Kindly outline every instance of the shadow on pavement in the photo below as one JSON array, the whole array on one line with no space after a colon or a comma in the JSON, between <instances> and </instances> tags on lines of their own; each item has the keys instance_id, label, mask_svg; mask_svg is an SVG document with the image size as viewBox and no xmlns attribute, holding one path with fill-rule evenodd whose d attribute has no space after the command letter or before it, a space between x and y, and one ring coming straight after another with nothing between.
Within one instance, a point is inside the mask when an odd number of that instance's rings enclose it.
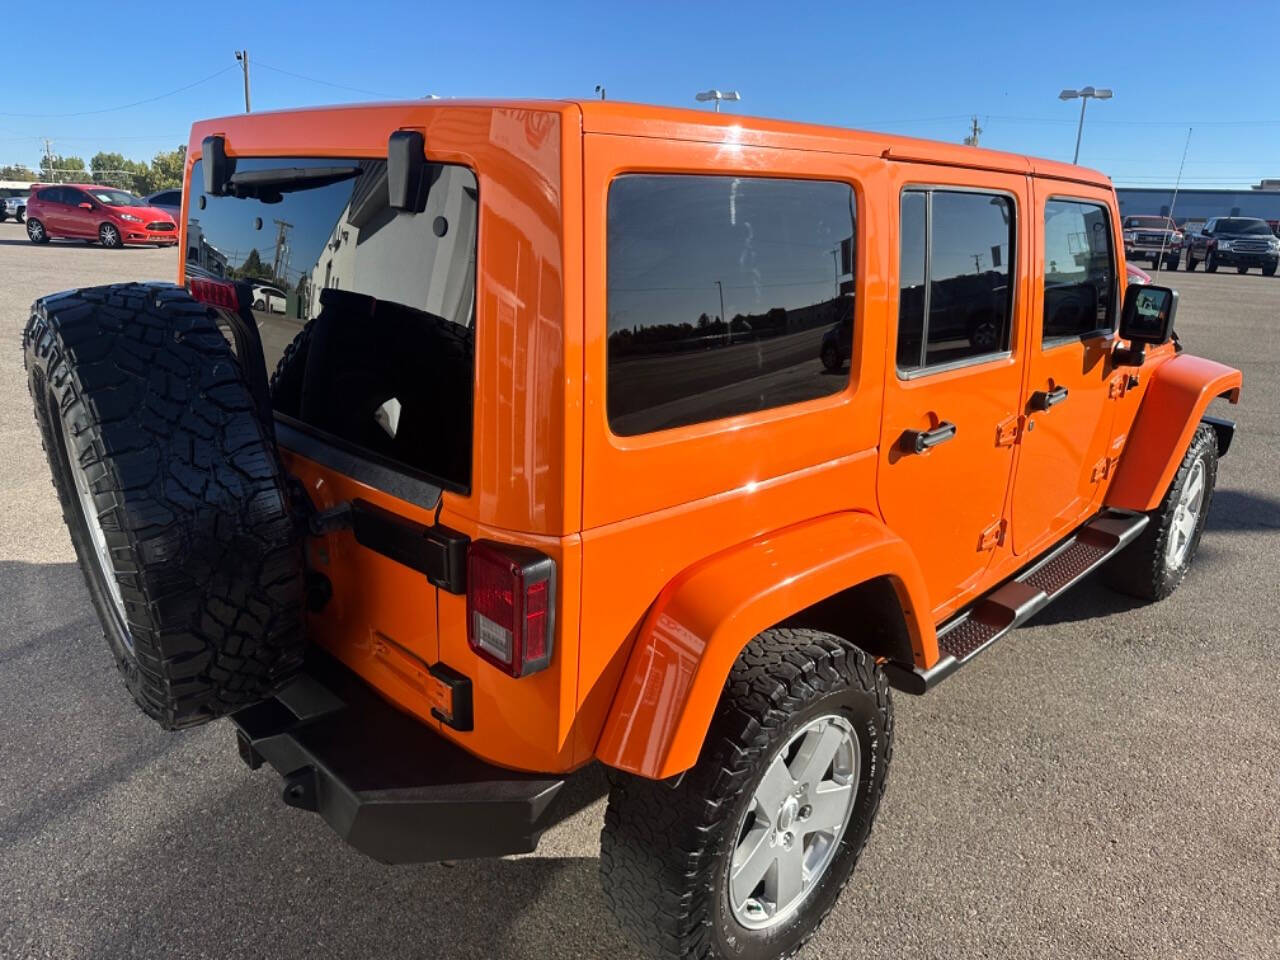
<instances>
[{"instance_id":1,"label":"shadow on pavement","mask_svg":"<svg viewBox=\"0 0 1280 960\"><path fill-rule=\"evenodd\" d=\"M1243 532L1257 530L1280 530L1280 500L1248 491L1232 489L1217 489L1215 493L1206 524L1206 530L1218 532Z\"/></svg>"}]
</instances>

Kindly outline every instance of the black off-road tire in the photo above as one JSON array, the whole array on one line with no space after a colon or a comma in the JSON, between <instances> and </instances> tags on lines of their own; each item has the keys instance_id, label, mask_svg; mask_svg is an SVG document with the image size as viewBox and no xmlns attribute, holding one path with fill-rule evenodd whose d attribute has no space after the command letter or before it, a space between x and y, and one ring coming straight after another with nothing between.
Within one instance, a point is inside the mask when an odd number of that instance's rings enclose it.
<instances>
[{"instance_id":1,"label":"black off-road tire","mask_svg":"<svg viewBox=\"0 0 1280 960\"><path fill-rule=\"evenodd\" d=\"M821 359L824 369L832 373L839 373L845 364L837 347L829 343L822 348L821 355Z\"/></svg>"},{"instance_id":2,"label":"black off-road tire","mask_svg":"<svg viewBox=\"0 0 1280 960\"><path fill-rule=\"evenodd\" d=\"M301 415L301 402L306 366L306 360L314 328L315 319L308 321L285 348L270 379L270 392L274 409L297 418Z\"/></svg>"},{"instance_id":3,"label":"black off-road tire","mask_svg":"<svg viewBox=\"0 0 1280 960\"><path fill-rule=\"evenodd\" d=\"M813 935L840 895L865 844L884 791L893 742L893 709L887 680L873 659L844 639L811 629L770 629L753 639L733 667L697 764L674 785L614 772L602 836L601 871L605 896L621 925L657 958L758 960L791 956ZM813 719L830 713L849 719L861 750L856 806L832 861L795 913L774 928L757 931L737 923L726 890L730 857L754 794L774 754Z\"/></svg>"},{"instance_id":4,"label":"black off-road tire","mask_svg":"<svg viewBox=\"0 0 1280 960\"><path fill-rule=\"evenodd\" d=\"M206 722L269 695L297 672L303 658L303 561L299 535L290 512L284 475L239 366L209 312L180 288L167 284L124 284L72 291L37 300L23 337L24 359L37 420L66 523L109 645L128 689L144 712L170 730ZM94 542L97 531L105 543L101 552Z\"/></svg>"},{"instance_id":5,"label":"black off-road tire","mask_svg":"<svg viewBox=\"0 0 1280 960\"><path fill-rule=\"evenodd\" d=\"M1213 498L1218 461L1217 435L1210 425L1200 424L1165 496L1158 507L1149 513L1150 521L1139 537L1105 566L1104 579L1113 589L1146 600L1160 600L1170 595L1184 579L1197 551ZM1168 562L1168 548L1179 501L1198 461L1203 463L1205 489L1193 536L1182 561L1174 566Z\"/></svg>"}]
</instances>

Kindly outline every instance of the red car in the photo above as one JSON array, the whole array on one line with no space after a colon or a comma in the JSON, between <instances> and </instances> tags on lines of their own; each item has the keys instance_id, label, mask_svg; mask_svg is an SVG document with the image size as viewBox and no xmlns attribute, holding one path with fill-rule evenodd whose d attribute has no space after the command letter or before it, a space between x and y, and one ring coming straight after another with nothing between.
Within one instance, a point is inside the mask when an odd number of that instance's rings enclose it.
<instances>
[{"instance_id":1,"label":"red car","mask_svg":"<svg viewBox=\"0 0 1280 960\"><path fill-rule=\"evenodd\" d=\"M178 243L178 230L175 222L169 214L120 189L92 184L39 185L32 189L27 208L27 233L32 242L45 243L54 238L80 239L99 242L106 247L143 244L172 245Z\"/></svg>"}]
</instances>

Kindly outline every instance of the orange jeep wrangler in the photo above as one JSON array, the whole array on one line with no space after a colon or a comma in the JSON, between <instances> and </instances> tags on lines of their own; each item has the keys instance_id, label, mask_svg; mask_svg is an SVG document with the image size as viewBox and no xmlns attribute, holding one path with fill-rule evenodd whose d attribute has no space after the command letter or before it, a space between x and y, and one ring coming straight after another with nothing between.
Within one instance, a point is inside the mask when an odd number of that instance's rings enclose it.
<instances>
[{"instance_id":1,"label":"orange jeep wrangler","mask_svg":"<svg viewBox=\"0 0 1280 960\"><path fill-rule=\"evenodd\" d=\"M890 689L923 695L1098 567L1117 588L1154 601L1174 591L1195 554L1233 424L1205 415L1214 397L1239 398L1240 372L1182 351L1173 333L1177 294L1161 286L1127 287L1116 195L1106 177L1078 167L966 147L804 125L614 102L414 102L227 117L195 124L188 149L179 284L125 284L53 294L36 302L23 340L30 390L66 521L115 662L141 709L169 729L231 715L243 760L280 771L286 804L317 812L353 846L386 863L526 853L571 807L565 781L593 762L610 770L600 873L619 921L659 957L772 958L792 955L834 905L866 841L885 786L895 730Z\"/></svg>"}]
</instances>

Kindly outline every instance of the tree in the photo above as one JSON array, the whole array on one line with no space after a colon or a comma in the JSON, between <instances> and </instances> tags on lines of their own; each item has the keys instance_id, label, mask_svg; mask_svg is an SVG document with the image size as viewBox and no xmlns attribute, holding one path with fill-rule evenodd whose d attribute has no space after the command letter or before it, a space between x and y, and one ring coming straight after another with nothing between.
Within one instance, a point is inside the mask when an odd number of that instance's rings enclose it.
<instances>
[{"instance_id":1,"label":"tree","mask_svg":"<svg viewBox=\"0 0 1280 960\"><path fill-rule=\"evenodd\" d=\"M47 154L40 160L41 181L57 183L73 182L85 179L86 165L82 158L74 156L65 157L54 154Z\"/></svg>"},{"instance_id":2,"label":"tree","mask_svg":"<svg viewBox=\"0 0 1280 960\"><path fill-rule=\"evenodd\" d=\"M185 169L186 145L180 145L176 150L158 152L154 157L151 163L150 172L153 183L151 191L181 186Z\"/></svg>"},{"instance_id":3,"label":"tree","mask_svg":"<svg viewBox=\"0 0 1280 960\"><path fill-rule=\"evenodd\" d=\"M252 279L271 278L271 269L264 264L256 248L252 248L241 265L236 271L237 276L242 279Z\"/></svg>"},{"instance_id":4,"label":"tree","mask_svg":"<svg viewBox=\"0 0 1280 960\"><path fill-rule=\"evenodd\" d=\"M22 164L12 165L0 166L0 180L31 181L36 181L41 179L37 172Z\"/></svg>"}]
</instances>

